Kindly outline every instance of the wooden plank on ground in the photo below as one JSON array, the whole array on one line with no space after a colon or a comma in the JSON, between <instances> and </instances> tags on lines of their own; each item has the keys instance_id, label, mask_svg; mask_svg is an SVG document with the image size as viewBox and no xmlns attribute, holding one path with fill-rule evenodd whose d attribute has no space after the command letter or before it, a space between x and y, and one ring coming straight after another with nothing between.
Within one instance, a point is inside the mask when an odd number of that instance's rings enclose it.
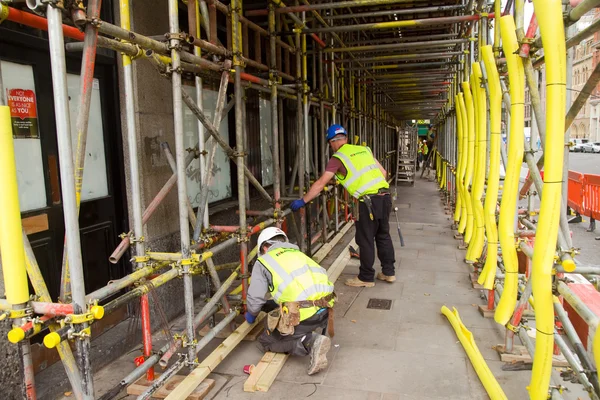
<instances>
[{"instance_id":1,"label":"wooden plank on ground","mask_svg":"<svg viewBox=\"0 0 600 400\"><path fill-rule=\"evenodd\" d=\"M158 390L152 395L152 398L162 399L166 398L173 389L181 382L185 379L185 376L179 375L175 375L168 380L167 380L166 384ZM212 379L206 379L199 385L193 391L187 398L187 400L202 400L215 385L215 381ZM127 388L127 394L138 396L145 392L152 383L147 381L146 377L144 376ZM161 374L155 374L155 379L159 378Z\"/></svg>"},{"instance_id":2,"label":"wooden plank on ground","mask_svg":"<svg viewBox=\"0 0 600 400\"><path fill-rule=\"evenodd\" d=\"M532 363L533 361L530 356L527 350L524 346L514 345L513 348L513 352L509 353L505 351L505 346L502 344L498 344L500 345L495 346L496 351L500 354L501 361L506 362L517 362ZM569 365L567 361L563 355L553 355L552 360L552 365L555 367L568 367Z\"/></svg>"},{"instance_id":3,"label":"wooden plank on ground","mask_svg":"<svg viewBox=\"0 0 600 400\"><path fill-rule=\"evenodd\" d=\"M257 391L267 392L273 383L278 374L284 366L285 362L289 356L288 354L280 353L276 353L273 359L263 373L259 378L255 387Z\"/></svg>"},{"instance_id":4,"label":"wooden plank on ground","mask_svg":"<svg viewBox=\"0 0 600 400\"><path fill-rule=\"evenodd\" d=\"M312 258L315 262L320 263L329 253L337 243L341 240L354 224L353 222L350 222L344 226L336 236L334 236L330 242L326 243L317 251Z\"/></svg>"},{"instance_id":5,"label":"wooden plank on ground","mask_svg":"<svg viewBox=\"0 0 600 400\"><path fill-rule=\"evenodd\" d=\"M248 378L245 382L243 388L244 392L253 392L256 390L255 386L258 380L275 356L276 353L270 352L266 352L263 356L260 361L253 369Z\"/></svg>"},{"instance_id":6,"label":"wooden plank on ground","mask_svg":"<svg viewBox=\"0 0 600 400\"><path fill-rule=\"evenodd\" d=\"M345 248L331 265L327 271L328 276L330 281L334 283L345 268L350 260L351 256L347 248ZM355 247L356 245L356 241L354 238L349 245Z\"/></svg>"},{"instance_id":7,"label":"wooden plank on ground","mask_svg":"<svg viewBox=\"0 0 600 400\"><path fill-rule=\"evenodd\" d=\"M226 339L196 368L165 398L168 400L185 400L193 391L219 364L242 340L247 334L255 328L265 318L266 314L262 311L257 317L254 324L243 323Z\"/></svg>"}]
</instances>

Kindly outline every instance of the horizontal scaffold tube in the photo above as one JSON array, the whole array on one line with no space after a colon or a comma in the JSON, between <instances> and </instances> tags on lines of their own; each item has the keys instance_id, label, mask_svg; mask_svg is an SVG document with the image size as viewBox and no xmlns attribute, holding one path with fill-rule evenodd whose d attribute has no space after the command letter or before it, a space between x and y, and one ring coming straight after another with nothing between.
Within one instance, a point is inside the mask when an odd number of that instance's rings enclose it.
<instances>
[{"instance_id":1,"label":"horizontal scaffold tube","mask_svg":"<svg viewBox=\"0 0 600 400\"><path fill-rule=\"evenodd\" d=\"M524 104L525 82L523 64L521 59L516 53L519 47L515 31L515 24L512 16L508 15L500 18L500 25L503 49L506 56L510 83L511 113L509 137L508 165L507 166L500 209L499 230L499 238L506 275L503 294L497 307L494 318L501 325L508 323L516 305L518 288L518 261L515 243L515 232L514 221L516 212L518 189L521 166L523 161L524 145Z\"/></svg>"},{"instance_id":2,"label":"horizontal scaffold tube","mask_svg":"<svg viewBox=\"0 0 600 400\"><path fill-rule=\"evenodd\" d=\"M535 301L536 339L532 375L529 387L531 400L541 400L547 398L552 368L554 317L552 293L552 273L560 219L564 149L564 135L566 91L566 51L562 11L562 2L558 0L534 0L534 6L542 38L544 51L547 62L546 75L547 104L546 109L546 130L543 195L541 201L538 226L535 243L531 279ZM511 119L518 119L513 113Z\"/></svg>"},{"instance_id":3,"label":"horizontal scaffold tube","mask_svg":"<svg viewBox=\"0 0 600 400\"><path fill-rule=\"evenodd\" d=\"M461 321L458 311L454 307L452 312L444 305L441 310L442 314L445 315L452 326L457 336L472 364L472 365L491 400L506 400L507 398L485 361L476 344L472 334Z\"/></svg>"}]
</instances>

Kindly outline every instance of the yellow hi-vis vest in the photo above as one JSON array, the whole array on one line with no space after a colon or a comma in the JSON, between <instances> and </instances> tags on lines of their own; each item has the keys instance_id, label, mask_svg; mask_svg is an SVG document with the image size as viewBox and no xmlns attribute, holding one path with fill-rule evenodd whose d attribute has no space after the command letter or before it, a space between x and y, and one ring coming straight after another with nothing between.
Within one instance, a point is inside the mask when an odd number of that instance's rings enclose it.
<instances>
[{"instance_id":1,"label":"yellow hi-vis vest","mask_svg":"<svg viewBox=\"0 0 600 400\"><path fill-rule=\"evenodd\" d=\"M376 194L379 189L390 187L377 165L370 149L367 147L345 144L332 156L341 160L347 171L345 178L336 173L337 180L347 189L351 196L358 198L367 194Z\"/></svg>"},{"instance_id":2,"label":"yellow hi-vis vest","mask_svg":"<svg viewBox=\"0 0 600 400\"><path fill-rule=\"evenodd\" d=\"M294 248L278 247L262 255L258 260L272 274L272 285L269 289L274 301L279 304L289 302L308 300L317 300L329 295L334 291L334 285L329 281L326 270L300 251ZM300 308L300 321L309 318L319 311L320 307ZM333 305L333 300L329 303Z\"/></svg>"}]
</instances>

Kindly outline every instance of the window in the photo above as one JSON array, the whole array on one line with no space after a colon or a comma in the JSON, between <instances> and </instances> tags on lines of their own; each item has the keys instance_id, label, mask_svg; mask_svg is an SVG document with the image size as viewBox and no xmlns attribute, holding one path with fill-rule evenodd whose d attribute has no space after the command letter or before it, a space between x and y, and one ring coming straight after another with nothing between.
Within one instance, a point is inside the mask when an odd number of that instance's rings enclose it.
<instances>
[{"instance_id":1,"label":"window","mask_svg":"<svg viewBox=\"0 0 600 400\"><path fill-rule=\"evenodd\" d=\"M31 137L18 137L14 139L19 199L21 212L25 212L42 208L47 206L46 188L45 184L44 175L45 166L43 160L39 132ZM0 78L5 85L5 90L18 89L29 90L36 91L33 70L32 66L5 61L1 61L1 72L2 74ZM0 93L1 97L5 93Z\"/></svg>"}]
</instances>

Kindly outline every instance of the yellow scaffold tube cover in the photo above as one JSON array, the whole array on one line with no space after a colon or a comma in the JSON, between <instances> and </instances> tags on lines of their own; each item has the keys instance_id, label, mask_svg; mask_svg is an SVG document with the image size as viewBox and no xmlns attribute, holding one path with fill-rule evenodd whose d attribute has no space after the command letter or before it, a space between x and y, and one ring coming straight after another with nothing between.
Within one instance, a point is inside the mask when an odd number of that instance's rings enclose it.
<instances>
[{"instance_id":1,"label":"yellow scaffold tube cover","mask_svg":"<svg viewBox=\"0 0 600 400\"><path fill-rule=\"evenodd\" d=\"M536 337L532 376L529 388L531 400L547 399L552 367L552 353L554 341L554 317L552 293L552 272L559 226L562 187L566 90L566 49L562 11L562 2L558 0L534 0L535 13L539 24L546 61L546 133L543 194L541 201L535 241L531 279L535 303Z\"/></svg>"},{"instance_id":2,"label":"yellow scaffold tube cover","mask_svg":"<svg viewBox=\"0 0 600 400\"><path fill-rule=\"evenodd\" d=\"M446 316L455 331L457 336L469 358L479 378L491 400L505 400L508 399L486 363L475 342L473 335L465 326L461 320L458 312L455 307L451 312L446 306L442 306L441 310L442 314Z\"/></svg>"},{"instance_id":3,"label":"yellow scaffold tube cover","mask_svg":"<svg viewBox=\"0 0 600 400\"><path fill-rule=\"evenodd\" d=\"M461 136L462 138L461 142L462 152L462 163L460 172L461 192L462 194L463 208L461 212L461 219L459 227L459 233L465 233L469 218L468 213L470 203L466 194L467 192L465 184L465 180L467 164L468 149L467 118L466 106L465 104L464 93L460 92L459 95L459 102L460 118L462 122L462 132Z\"/></svg>"},{"instance_id":4,"label":"yellow scaffold tube cover","mask_svg":"<svg viewBox=\"0 0 600 400\"><path fill-rule=\"evenodd\" d=\"M469 244L472 238L475 226L474 219L474 211L471 196L471 184L473 176L474 167L475 135L475 115L473 98L469 82L463 82L462 86L464 94L464 98L466 109L466 122L467 131L465 136L467 137L466 169L464 181L464 192L467 203L467 225L465 233L464 241Z\"/></svg>"},{"instance_id":5,"label":"yellow scaffold tube cover","mask_svg":"<svg viewBox=\"0 0 600 400\"><path fill-rule=\"evenodd\" d=\"M482 48L482 54L486 69L488 83L490 95L489 99L490 115L490 142L489 169L484 210L486 228L487 244L487 252L485 265L477 282L489 290L493 289L497 268L498 240L498 232L496 222L496 213L499 188L500 157L501 135L501 122L502 92L500 86L498 70L497 70L492 47L488 45Z\"/></svg>"},{"instance_id":6,"label":"yellow scaffold tube cover","mask_svg":"<svg viewBox=\"0 0 600 400\"><path fill-rule=\"evenodd\" d=\"M474 172L471 198L473 206L474 216L474 237L471 241L468 249L466 259L473 262L478 260L483 250L485 235L485 225L483 205L481 199L483 195L485 183L486 167L487 137L487 120L486 111L487 105L485 89L481 85L483 75L481 67L479 63L474 63L471 79L471 87L475 102L475 121L476 125L475 134Z\"/></svg>"},{"instance_id":7,"label":"yellow scaffold tube cover","mask_svg":"<svg viewBox=\"0 0 600 400\"><path fill-rule=\"evenodd\" d=\"M600 330L596 328L596 331L593 342L593 350L594 360L596 364L596 366L600 365ZM600 375L599 377L599 386L600 384Z\"/></svg>"},{"instance_id":8,"label":"yellow scaffold tube cover","mask_svg":"<svg viewBox=\"0 0 600 400\"><path fill-rule=\"evenodd\" d=\"M25 304L29 299L28 280L26 272L25 255L22 237L22 228L17 179L16 166L10 110L9 106L0 106L0 231L0 246L6 297L10 304Z\"/></svg>"},{"instance_id":9,"label":"yellow scaffold tube cover","mask_svg":"<svg viewBox=\"0 0 600 400\"><path fill-rule=\"evenodd\" d=\"M499 237L505 269L505 287L495 313L495 321L503 326L507 324L514 311L517 302L518 282L518 259L515 245L514 224L517 202L517 195L524 150L524 70L521 58L516 53L519 47L515 31L515 25L512 15L501 17L500 24L503 48L507 62L510 86L511 107L510 130L508 136L508 154L507 165L500 210L499 229Z\"/></svg>"},{"instance_id":10,"label":"yellow scaffold tube cover","mask_svg":"<svg viewBox=\"0 0 600 400\"><path fill-rule=\"evenodd\" d=\"M461 181L459 177L460 166L462 162L462 150L461 146L462 142L462 123L460 113L459 96L455 94L455 110L457 130L456 129L457 145L457 152L456 175L455 173L456 179L457 195L455 212L453 216L454 222L458 225L461 220L461 216L464 205L462 198L462 188Z\"/></svg>"}]
</instances>

